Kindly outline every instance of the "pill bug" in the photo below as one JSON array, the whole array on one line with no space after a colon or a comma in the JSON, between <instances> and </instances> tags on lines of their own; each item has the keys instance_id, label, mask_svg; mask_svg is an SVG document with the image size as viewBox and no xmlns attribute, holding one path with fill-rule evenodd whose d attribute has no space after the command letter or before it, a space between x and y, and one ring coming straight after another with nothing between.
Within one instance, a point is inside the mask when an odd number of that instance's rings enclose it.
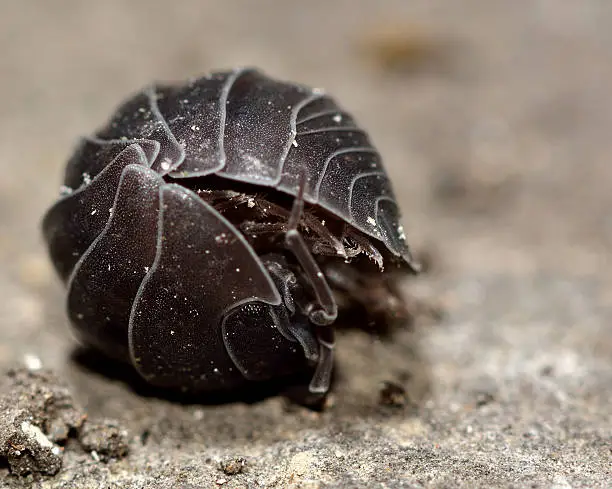
<instances>
[{"instance_id":1,"label":"pill bug","mask_svg":"<svg viewBox=\"0 0 612 489\"><path fill-rule=\"evenodd\" d=\"M241 68L212 74L175 85L152 85L125 101L96 135L83 138L67 165L62 195L43 218L43 232L54 267L68 289L67 310L73 329L82 342L131 365L152 385L196 392L237 388L249 382L265 380L300 372L312 372L307 391L316 396L328 392L333 365L334 325L338 314L338 300L367 307L379 302L367 280L393 264L416 272L400 222L398 206L380 156L354 118L321 90L269 78L258 70ZM394 297L390 287L382 291Z\"/></svg>"}]
</instances>

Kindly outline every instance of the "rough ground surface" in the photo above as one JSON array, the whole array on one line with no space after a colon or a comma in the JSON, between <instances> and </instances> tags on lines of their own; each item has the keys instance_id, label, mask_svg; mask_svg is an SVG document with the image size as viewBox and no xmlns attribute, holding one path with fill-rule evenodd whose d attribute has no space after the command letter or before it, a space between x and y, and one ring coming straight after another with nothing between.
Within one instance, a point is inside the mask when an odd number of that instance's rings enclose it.
<instances>
[{"instance_id":1,"label":"rough ground surface","mask_svg":"<svg viewBox=\"0 0 612 489\"><path fill-rule=\"evenodd\" d=\"M0 487L72 488L331 487L532 487L536 488L611 487L612 387L612 190L612 5L611 1L397 0L312 0L308 2L250 1L118 1L92 2L64 1L1 2L0 29L0 297L0 369L41 362L56 373L91 418L108 420L85 435L89 448L65 446L62 469L56 476L10 476L7 461L0 462ZM57 194L63 164L77 137L102 123L118 100L153 79L174 79L236 64L258 65L275 75L327 88L358 116L384 155L405 214L405 228L414 248L431 254L432 272L406 285L406 293L441 303L448 314L441 324L420 323L414 332L402 331L390 342L380 342L358 332L342 335L339 347L340 374L331 407L321 414L287 405L280 397L222 405L182 404L140 392L109 368L91 371L75 352L63 310L63 293L46 260L37 228L42 212ZM408 401L402 406L379 406L379 396L384 380L404 385ZM128 430L129 456L120 459L87 451L101 444L114 453L112 431ZM391 40L383 31L390 25L396 33Z\"/></svg>"},{"instance_id":2,"label":"rough ground surface","mask_svg":"<svg viewBox=\"0 0 612 489\"><path fill-rule=\"evenodd\" d=\"M69 387L49 371L40 368L30 362L29 367L8 371L2 379L2 394L0 398L0 459L6 461L11 473L19 476L36 475L55 475L62 469L63 453L65 448L75 448L75 442L95 460L107 461L113 458L123 458L127 453L127 432L119 427L116 422L88 420L82 408L73 398Z\"/></svg>"}]
</instances>

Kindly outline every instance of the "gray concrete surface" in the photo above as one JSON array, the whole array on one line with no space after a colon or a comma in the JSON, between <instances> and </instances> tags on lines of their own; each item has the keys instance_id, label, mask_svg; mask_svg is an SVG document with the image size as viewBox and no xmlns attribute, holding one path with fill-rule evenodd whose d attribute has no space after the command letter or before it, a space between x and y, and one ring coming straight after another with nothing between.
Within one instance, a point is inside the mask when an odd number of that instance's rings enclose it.
<instances>
[{"instance_id":1,"label":"gray concrete surface","mask_svg":"<svg viewBox=\"0 0 612 489\"><path fill-rule=\"evenodd\" d=\"M62 470L55 476L18 478L0 463L0 487L74 488L327 487L409 488L503 487L554 488L612 487L612 261L609 256L612 234L612 4L608 1L398 0L214 1L0 1L0 368L15 368L34 355L63 380L91 419L111 419L128 431L130 455L107 463L69 442L64 449ZM239 64L257 65L274 75L327 88L360 118L384 156L405 214L405 229L414 248L431 256L432 272L406 284L406 294L443 305L447 316L439 325L424 321L383 343L359 332L343 334L339 346L340 378L329 407L323 414L291 406L276 396L250 404L186 405L135 393L125 382L89 371L70 359L74 346L63 310L63 293L47 262L38 230L41 215L57 194L63 165L77 137L101 124L121 98L153 79L173 79ZM379 385L388 379L405 383L411 403L396 409L378 406ZM247 461L241 473L227 475L218 465L240 457ZM381 34L388 25L404 33L381 47ZM404 70L389 71L389 60L406 57Z\"/></svg>"}]
</instances>

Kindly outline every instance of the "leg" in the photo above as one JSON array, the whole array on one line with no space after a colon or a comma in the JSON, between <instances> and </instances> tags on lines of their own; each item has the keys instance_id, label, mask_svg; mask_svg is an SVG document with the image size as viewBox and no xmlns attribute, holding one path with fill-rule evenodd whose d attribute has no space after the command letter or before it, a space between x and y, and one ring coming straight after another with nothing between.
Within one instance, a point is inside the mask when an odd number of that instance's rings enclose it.
<instances>
[{"instance_id":1,"label":"leg","mask_svg":"<svg viewBox=\"0 0 612 489\"><path fill-rule=\"evenodd\" d=\"M312 379L309 385L309 391L314 394L324 395L329 389L331 381L331 376L333 368L333 351L335 347L335 333L333 328L329 327L318 327L317 336L319 344L319 359Z\"/></svg>"},{"instance_id":2,"label":"leg","mask_svg":"<svg viewBox=\"0 0 612 489\"><path fill-rule=\"evenodd\" d=\"M342 249L341 251L336 247L322 240L319 241L314 241L311 245L312 253L320 256L339 257L346 259L350 259L356 256L362 252L361 248L358 246L352 247L348 247L343 243L341 243Z\"/></svg>"},{"instance_id":3,"label":"leg","mask_svg":"<svg viewBox=\"0 0 612 489\"><path fill-rule=\"evenodd\" d=\"M240 227L243 231L254 234L284 232L292 228L284 221L292 219L292 213L288 212L284 207L257 197L250 197L242 194L242 199L235 201L235 205L246 204L257 210L263 216L269 216L282 219L278 222L251 222L245 223ZM316 216L302 212L303 206L303 200L295 225L296 230L301 220L303 226L310 230L318 239L314 241L313 248L320 254L345 258L349 257L345 248L340 239L333 235Z\"/></svg>"},{"instance_id":4,"label":"leg","mask_svg":"<svg viewBox=\"0 0 612 489\"><path fill-rule=\"evenodd\" d=\"M334 322L337 317L337 306L331 290L324 276L301 235L298 230L298 225L303 212L304 203L303 198L305 183L304 175L302 175L299 192L294 201L293 208L287 225L288 229L285 238L285 243L287 247L295 256L302 267L314 290L317 299L317 303L310 303L307 313L312 323L320 326L329 325Z\"/></svg>"},{"instance_id":5,"label":"leg","mask_svg":"<svg viewBox=\"0 0 612 489\"><path fill-rule=\"evenodd\" d=\"M363 251L358 247L354 250L347 250L343 244L334 236L317 220L311 216L311 219L305 222L306 226L312 230L317 234L319 239L313 240L311 246L314 253L318 255L346 258L351 258ZM240 226L241 232L254 238L259 235L266 234L287 233L287 224L281 221L277 222L267 222L245 221ZM317 229L319 225L323 230Z\"/></svg>"},{"instance_id":6,"label":"leg","mask_svg":"<svg viewBox=\"0 0 612 489\"><path fill-rule=\"evenodd\" d=\"M304 202L303 197L305 185L305 174L302 174L298 194L294 201L288 224L288 229L285 239L286 246L293 252L313 287L317 298L317 303L311 303L307 309L308 316L311 322L317 326L317 337L319 345L319 357L313 377L309 385L309 391L314 394L325 394L329 388L333 366L333 352L335 345L334 329L330 325L337 319L337 306L331 290L323 274L298 230L298 225L303 213Z\"/></svg>"},{"instance_id":7,"label":"leg","mask_svg":"<svg viewBox=\"0 0 612 489\"><path fill-rule=\"evenodd\" d=\"M383 258L380 252L372 243L370 238L362 234L351 227L346 227L345 236L355 242L357 251L356 255L360 252L364 252L367 256L377 264L381 272L383 271L384 267L383 262Z\"/></svg>"},{"instance_id":8,"label":"leg","mask_svg":"<svg viewBox=\"0 0 612 489\"><path fill-rule=\"evenodd\" d=\"M243 233L247 235L254 236L264 234L272 234L286 232L286 224L282 222L270 222L262 223L251 221L245 221L240 225L240 229Z\"/></svg>"},{"instance_id":9,"label":"leg","mask_svg":"<svg viewBox=\"0 0 612 489\"><path fill-rule=\"evenodd\" d=\"M266 200L264 196L252 195L226 190L199 190L198 195L218 211L223 213L241 206L246 206L254 213L249 219L258 219L271 217L281 219L276 222L260 222L256 220L245 221L240 227L243 232L254 235L278 233L287 231L286 220L291 218L291 213L282 206ZM341 240L334 235L316 216L307 213L303 213L297 217L302 221L302 226L310 230L316 237L311 248L318 254L329 256L339 256L343 258L349 258L358 254L347 251Z\"/></svg>"},{"instance_id":10,"label":"leg","mask_svg":"<svg viewBox=\"0 0 612 489\"><path fill-rule=\"evenodd\" d=\"M314 335L310 318L296 311L296 303L300 302L300 295L295 275L290 271L284 258L279 255L269 255L263 260L266 268L270 273L276 286L281 293L285 306L291 313L286 325L281 323L277 326L285 336L296 339L302 347L307 360L311 363L316 363L315 371L309 386L309 392L318 396L325 394L329 388L333 367L334 329L328 326L315 326L316 330Z\"/></svg>"}]
</instances>

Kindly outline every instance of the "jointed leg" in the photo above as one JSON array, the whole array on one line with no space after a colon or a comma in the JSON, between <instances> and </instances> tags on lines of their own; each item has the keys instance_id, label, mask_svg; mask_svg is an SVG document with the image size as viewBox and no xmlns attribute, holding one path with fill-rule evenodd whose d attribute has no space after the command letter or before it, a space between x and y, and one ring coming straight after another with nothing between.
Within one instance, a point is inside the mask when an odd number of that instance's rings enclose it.
<instances>
[{"instance_id":1,"label":"jointed leg","mask_svg":"<svg viewBox=\"0 0 612 489\"><path fill-rule=\"evenodd\" d=\"M297 283L295 276L289 269L283 256L271 254L266 256L263 261L283 299L283 303L290 313L291 318L287 321L281 321L282 330L279 326L282 334L289 338L294 338L303 348L306 359L311 363L317 363L314 374L309 386L309 392L318 396L326 393L329 388L333 366L334 328L327 326L315 326L314 332L310 317L302 314L295 314L298 309L295 305L300 302L300 295L295 296ZM300 304L299 310L304 309L304 305Z\"/></svg>"},{"instance_id":2,"label":"jointed leg","mask_svg":"<svg viewBox=\"0 0 612 489\"><path fill-rule=\"evenodd\" d=\"M372 260L376 263L381 271L384 269L383 258L380 252L372 243L370 238L360 233L351 227L346 227L345 236L351 239L357 246L357 253L363 252Z\"/></svg>"},{"instance_id":3,"label":"jointed leg","mask_svg":"<svg viewBox=\"0 0 612 489\"><path fill-rule=\"evenodd\" d=\"M319 356L316 369L309 385L309 391L314 394L325 394L329 388L333 366L333 351L335 346L334 329L330 325L337 319L337 305L325 277L307 246L298 230L298 225L303 214L304 201L303 196L305 184L305 175L302 173L298 194L294 201L292 211L288 223L288 230L285 237L286 246L293 252L309 280L314 290L317 299L317 303L312 303L307 306L307 314L311 323L317 325L317 336L319 347Z\"/></svg>"},{"instance_id":4,"label":"jointed leg","mask_svg":"<svg viewBox=\"0 0 612 489\"><path fill-rule=\"evenodd\" d=\"M319 345L319 359L312 379L309 385L309 391L314 394L325 394L329 389L333 367L333 351L335 347L335 333L333 327L319 327L317 333L317 337Z\"/></svg>"},{"instance_id":5,"label":"jointed leg","mask_svg":"<svg viewBox=\"0 0 612 489\"><path fill-rule=\"evenodd\" d=\"M298 194L294 201L293 207L288 224L288 230L285 237L285 243L288 249L293 252L309 280L314 290L318 302L309 305L308 315L310 319L314 324L322 326L331 324L337 319L337 306L331 290L323 274L298 230L298 224L302 215L304 203L303 199L304 185L304 176L302 180Z\"/></svg>"},{"instance_id":6,"label":"jointed leg","mask_svg":"<svg viewBox=\"0 0 612 489\"><path fill-rule=\"evenodd\" d=\"M244 221L240 226L240 230L247 235L254 236L262 234L279 233L286 232L286 224L282 222L268 222L262 223L251 221Z\"/></svg>"},{"instance_id":7,"label":"jointed leg","mask_svg":"<svg viewBox=\"0 0 612 489\"><path fill-rule=\"evenodd\" d=\"M262 196L245 194L228 190L202 190L198 192L201 198L212 205L221 213L240 206L247 206L256 216L266 218L280 218L279 222L268 222L246 221L239 226L243 232L255 235L273 233L286 232L289 227L285 221L291 218L292 213L282 206L267 200ZM316 216L301 212L298 216L299 224L311 231L316 238L312 246L313 250L318 254L348 258L352 256L345 248L343 244Z\"/></svg>"}]
</instances>

